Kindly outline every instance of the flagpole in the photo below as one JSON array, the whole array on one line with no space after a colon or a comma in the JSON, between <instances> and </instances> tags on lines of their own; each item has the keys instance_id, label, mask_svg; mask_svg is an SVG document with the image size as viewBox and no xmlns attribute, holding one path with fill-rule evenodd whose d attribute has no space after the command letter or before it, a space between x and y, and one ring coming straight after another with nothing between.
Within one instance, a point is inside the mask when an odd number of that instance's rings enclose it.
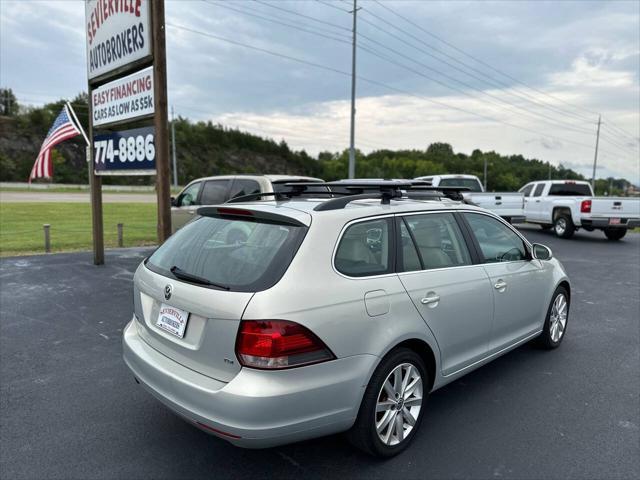
<instances>
[{"instance_id":1,"label":"flagpole","mask_svg":"<svg viewBox=\"0 0 640 480\"><path fill-rule=\"evenodd\" d=\"M80 131L85 140L87 147L89 147L90 143L86 134L82 126L77 117L75 112L72 107L69 101L68 102L67 100L66 105L72 115L72 116L75 121L76 126Z\"/></svg>"}]
</instances>

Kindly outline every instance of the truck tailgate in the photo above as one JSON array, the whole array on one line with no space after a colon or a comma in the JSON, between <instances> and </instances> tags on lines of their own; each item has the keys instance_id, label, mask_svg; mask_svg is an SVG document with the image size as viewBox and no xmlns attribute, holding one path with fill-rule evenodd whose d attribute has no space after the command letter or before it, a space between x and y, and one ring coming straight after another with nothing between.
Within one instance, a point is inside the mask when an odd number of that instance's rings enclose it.
<instances>
[{"instance_id":1,"label":"truck tailgate","mask_svg":"<svg viewBox=\"0 0 640 480\"><path fill-rule=\"evenodd\" d=\"M640 198L606 197L593 197L591 200L591 210L590 215L592 218L596 217L634 219L640 218Z\"/></svg>"}]
</instances>

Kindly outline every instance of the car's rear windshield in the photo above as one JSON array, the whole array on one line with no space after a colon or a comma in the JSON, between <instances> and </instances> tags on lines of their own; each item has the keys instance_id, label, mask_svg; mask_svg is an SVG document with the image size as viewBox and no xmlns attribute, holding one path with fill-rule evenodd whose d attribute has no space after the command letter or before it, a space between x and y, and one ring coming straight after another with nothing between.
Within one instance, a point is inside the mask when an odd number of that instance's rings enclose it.
<instances>
[{"instance_id":1,"label":"car's rear windshield","mask_svg":"<svg viewBox=\"0 0 640 480\"><path fill-rule=\"evenodd\" d=\"M464 187L469 188L473 192L481 192L482 190L480 183L476 179L454 178L448 179L443 179L439 182L439 186L448 187Z\"/></svg>"},{"instance_id":2,"label":"car's rear windshield","mask_svg":"<svg viewBox=\"0 0 640 480\"><path fill-rule=\"evenodd\" d=\"M209 287L227 289L233 291L260 291L269 288L279 281L295 255L307 231L307 227L249 219L245 220L232 217L212 217L206 216L197 219L183 227L172 236L148 258L146 265L150 270L168 277L206 286L201 280L212 283Z\"/></svg>"},{"instance_id":3,"label":"car's rear windshield","mask_svg":"<svg viewBox=\"0 0 640 480\"><path fill-rule=\"evenodd\" d=\"M589 185L585 184L565 183L560 184L552 184L548 196L591 196L592 194L591 190Z\"/></svg>"}]
</instances>

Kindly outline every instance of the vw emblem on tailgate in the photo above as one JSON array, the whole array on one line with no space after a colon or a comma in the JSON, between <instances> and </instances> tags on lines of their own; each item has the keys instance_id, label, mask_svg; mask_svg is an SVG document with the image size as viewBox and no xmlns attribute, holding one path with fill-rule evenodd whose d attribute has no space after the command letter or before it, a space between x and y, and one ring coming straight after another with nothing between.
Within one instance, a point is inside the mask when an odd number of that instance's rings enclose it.
<instances>
[{"instance_id":1,"label":"vw emblem on tailgate","mask_svg":"<svg viewBox=\"0 0 640 480\"><path fill-rule=\"evenodd\" d=\"M164 296L165 300L169 300L171 297L173 288L171 284L167 284L164 289Z\"/></svg>"}]
</instances>

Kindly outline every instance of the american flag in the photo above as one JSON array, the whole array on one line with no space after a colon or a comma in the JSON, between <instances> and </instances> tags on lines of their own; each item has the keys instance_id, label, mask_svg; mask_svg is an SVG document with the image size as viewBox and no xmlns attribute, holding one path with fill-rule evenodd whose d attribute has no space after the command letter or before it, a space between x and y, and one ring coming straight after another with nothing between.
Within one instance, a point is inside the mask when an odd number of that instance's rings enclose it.
<instances>
[{"instance_id":1,"label":"american flag","mask_svg":"<svg viewBox=\"0 0 640 480\"><path fill-rule=\"evenodd\" d=\"M67 105L65 105L50 129L42 145L29 177L29 182L35 178L51 178L53 174L53 168L51 158L51 149L63 141L81 134L81 132L71 119L71 116Z\"/></svg>"}]
</instances>

